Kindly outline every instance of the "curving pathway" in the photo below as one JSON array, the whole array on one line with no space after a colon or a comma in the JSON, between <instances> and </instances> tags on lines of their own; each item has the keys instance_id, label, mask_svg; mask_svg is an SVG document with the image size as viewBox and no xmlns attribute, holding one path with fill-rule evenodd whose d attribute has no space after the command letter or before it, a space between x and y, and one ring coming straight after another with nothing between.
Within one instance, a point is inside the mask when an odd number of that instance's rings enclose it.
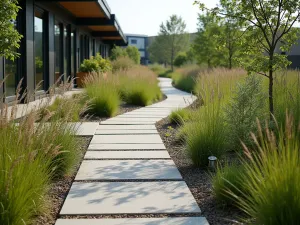
<instances>
[{"instance_id":1,"label":"curving pathway","mask_svg":"<svg viewBox=\"0 0 300 225\"><path fill-rule=\"evenodd\" d=\"M165 225L208 225L206 219L199 216L201 212L195 200L167 151L155 127L155 123L169 115L173 109L188 107L196 98L185 92L180 91L172 87L170 78L159 78L161 90L168 96L166 100L104 121L93 130L85 129L87 131L95 133L69 193L60 212L60 217L67 216L72 219L58 219L55 225ZM139 215L145 218L121 218L103 219L99 217L95 219L75 219L78 216L92 216L114 215L118 217L126 217L126 215ZM170 215L162 218L146 218L153 214Z\"/></svg>"}]
</instances>

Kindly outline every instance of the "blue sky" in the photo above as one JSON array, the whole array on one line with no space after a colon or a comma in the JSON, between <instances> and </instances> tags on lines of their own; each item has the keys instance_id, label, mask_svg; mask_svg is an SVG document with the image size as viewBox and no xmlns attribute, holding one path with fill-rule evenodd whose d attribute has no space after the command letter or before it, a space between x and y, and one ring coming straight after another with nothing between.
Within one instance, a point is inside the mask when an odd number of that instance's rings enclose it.
<instances>
[{"instance_id":1,"label":"blue sky","mask_svg":"<svg viewBox=\"0 0 300 225\"><path fill-rule=\"evenodd\" d=\"M172 14L180 15L185 21L187 25L187 32L196 32L197 28L197 16L200 11L197 6L193 5L194 0L106 0L111 9L112 13L116 14L116 15L124 33L139 34L143 34L147 35L152 36L157 34L159 29L159 25L164 21L168 19ZM218 2L218 0L204 0L203 2L207 4L207 6L211 7L215 6Z\"/></svg>"}]
</instances>

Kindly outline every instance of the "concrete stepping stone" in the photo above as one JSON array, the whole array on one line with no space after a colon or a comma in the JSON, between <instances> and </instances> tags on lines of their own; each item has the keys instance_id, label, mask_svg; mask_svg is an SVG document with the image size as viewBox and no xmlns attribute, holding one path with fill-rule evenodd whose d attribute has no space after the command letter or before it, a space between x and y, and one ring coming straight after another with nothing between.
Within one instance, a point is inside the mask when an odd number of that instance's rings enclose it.
<instances>
[{"instance_id":1,"label":"concrete stepping stone","mask_svg":"<svg viewBox=\"0 0 300 225\"><path fill-rule=\"evenodd\" d=\"M60 215L92 215L115 214L157 214L190 213L199 213L201 212L189 189L184 181L173 181L169 182L163 181L165 182L102 182L82 183L74 182L61 210Z\"/></svg>"},{"instance_id":2,"label":"concrete stepping stone","mask_svg":"<svg viewBox=\"0 0 300 225\"><path fill-rule=\"evenodd\" d=\"M150 119L155 118L162 118L165 116L161 115L154 115L148 114L150 115L145 115L133 114L135 115L129 114L124 114L117 117L120 118L152 118Z\"/></svg>"},{"instance_id":3,"label":"concrete stepping stone","mask_svg":"<svg viewBox=\"0 0 300 225\"><path fill-rule=\"evenodd\" d=\"M166 148L163 143L159 144L90 144L88 148L88 150L98 151L105 150L166 150Z\"/></svg>"},{"instance_id":4,"label":"concrete stepping stone","mask_svg":"<svg viewBox=\"0 0 300 225\"><path fill-rule=\"evenodd\" d=\"M128 135L133 134L158 134L158 131L156 130L96 130L95 135L109 135L126 134Z\"/></svg>"},{"instance_id":5,"label":"concrete stepping stone","mask_svg":"<svg viewBox=\"0 0 300 225\"><path fill-rule=\"evenodd\" d=\"M97 130L156 130L156 129L155 125L99 125L97 128Z\"/></svg>"},{"instance_id":6,"label":"concrete stepping stone","mask_svg":"<svg viewBox=\"0 0 300 225\"><path fill-rule=\"evenodd\" d=\"M75 126L76 130L76 135L81 136L90 136L94 135L96 130L99 125L99 122L83 122L81 123L67 123L70 124L68 125Z\"/></svg>"},{"instance_id":7,"label":"concrete stepping stone","mask_svg":"<svg viewBox=\"0 0 300 225\"><path fill-rule=\"evenodd\" d=\"M168 151L87 151L84 158L87 159L170 159L170 155L169 155Z\"/></svg>"},{"instance_id":8,"label":"concrete stepping stone","mask_svg":"<svg viewBox=\"0 0 300 225\"><path fill-rule=\"evenodd\" d=\"M177 168L172 160L84 160L81 165L75 179L77 181L99 180L103 181L116 180L183 180Z\"/></svg>"},{"instance_id":9,"label":"concrete stepping stone","mask_svg":"<svg viewBox=\"0 0 300 225\"><path fill-rule=\"evenodd\" d=\"M95 143L106 144L104 143L109 144L158 144L163 143L161 138L159 134L150 134L148 135L97 135L93 136L92 141L91 139L91 144L97 144Z\"/></svg>"},{"instance_id":10,"label":"concrete stepping stone","mask_svg":"<svg viewBox=\"0 0 300 225\"><path fill-rule=\"evenodd\" d=\"M204 217L180 217L172 218L168 217L170 218L136 218L114 219L58 219L55 225L210 225Z\"/></svg>"},{"instance_id":11,"label":"concrete stepping stone","mask_svg":"<svg viewBox=\"0 0 300 225\"><path fill-rule=\"evenodd\" d=\"M106 124L111 125L148 125L157 123L154 121L117 121L111 120L108 120L101 122L101 124L106 125Z\"/></svg>"},{"instance_id":12,"label":"concrete stepping stone","mask_svg":"<svg viewBox=\"0 0 300 225\"><path fill-rule=\"evenodd\" d=\"M128 117L115 117L111 119L108 120L111 121L121 121L121 122L126 121L141 122L139 121L144 122L153 122L158 121L161 119L159 118L140 118L134 117L136 118Z\"/></svg>"}]
</instances>

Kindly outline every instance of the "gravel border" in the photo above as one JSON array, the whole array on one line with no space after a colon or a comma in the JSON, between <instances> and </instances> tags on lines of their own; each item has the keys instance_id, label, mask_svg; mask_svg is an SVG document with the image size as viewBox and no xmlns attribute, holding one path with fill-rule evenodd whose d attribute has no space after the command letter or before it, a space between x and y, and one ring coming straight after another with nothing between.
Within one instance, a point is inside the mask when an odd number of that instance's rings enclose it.
<instances>
[{"instance_id":1,"label":"gravel border","mask_svg":"<svg viewBox=\"0 0 300 225\"><path fill-rule=\"evenodd\" d=\"M57 218L67 195L69 191L77 173L83 159L84 155L87 150L92 137L88 137L76 137L82 141L82 145L80 147L82 153L81 156L81 160L79 160L77 166L76 164L76 168L71 176L67 176L58 180L51 184L48 196L47 202L47 213L43 215L38 216L34 224L39 225L50 225L55 224Z\"/></svg>"},{"instance_id":2,"label":"gravel border","mask_svg":"<svg viewBox=\"0 0 300 225\"><path fill-rule=\"evenodd\" d=\"M211 187L211 183L208 170L203 169L194 167L192 162L184 148L184 146L176 140L176 135L178 131L178 126L171 123L168 118L166 118L155 124L161 137L172 159L176 165L180 172L184 180L187 184L201 210L202 216L206 217L210 225L233 225L240 224L238 220L242 214L240 211L235 208L229 206L223 205L218 203L214 197Z\"/></svg>"}]
</instances>

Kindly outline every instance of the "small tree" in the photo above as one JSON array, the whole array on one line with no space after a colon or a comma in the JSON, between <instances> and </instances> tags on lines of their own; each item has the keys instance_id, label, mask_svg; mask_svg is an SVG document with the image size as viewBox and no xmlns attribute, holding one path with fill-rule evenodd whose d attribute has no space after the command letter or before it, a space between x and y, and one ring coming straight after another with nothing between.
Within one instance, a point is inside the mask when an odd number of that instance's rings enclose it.
<instances>
[{"instance_id":1,"label":"small tree","mask_svg":"<svg viewBox=\"0 0 300 225\"><path fill-rule=\"evenodd\" d=\"M300 0L221 0L221 5L210 10L206 8L204 4L198 1L194 2L200 5L201 10L208 10L213 14L235 19L244 27L245 38L246 54L250 56L244 64L245 68L250 72L254 72L268 78L269 82L269 104L270 117L271 121L274 113L273 86L274 80L274 72L281 68L286 68L289 64L286 56L277 51L278 47L283 52L287 52L298 38L298 29L293 29L293 25L300 19Z\"/></svg>"},{"instance_id":2,"label":"small tree","mask_svg":"<svg viewBox=\"0 0 300 225\"><path fill-rule=\"evenodd\" d=\"M141 58L140 53L137 47L133 46L128 46L126 49L127 54L131 60L132 59L135 63L136 64L140 64L140 60Z\"/></svg>"},{"instance_id":3,"label":"small tree","mask_svg":"<svg viewBox=\"0 0 300 225\"><path fill-rule=\"evenodd\" d=\"M164 24L163 22L160 26L160 31L158 36L150 47L149 49L152 59L164 60L166 62L170 62L172 71L174 70L174 60L176 55L181 51L186 51L189 43L189 35L185 32L186 25L182 18L175 15L172 15L168 21Z\"/></svg>"},{"instance_id":4,"label":"small tree","mask_svg":"<svg viewBox=\"0 0 300 225\"><path fill-rule=\"evenodd\" d=\"M3 56L12 60L14 60L18 55L15 49L19 48L19 43L22 36L19 34L15 28L15 23L14 25L13 21L16 21L18 10L19 12L20 7L17 5L18 1L16 0L1 0L0 3L0 56Z\"/></svg>"}]
</instances>

